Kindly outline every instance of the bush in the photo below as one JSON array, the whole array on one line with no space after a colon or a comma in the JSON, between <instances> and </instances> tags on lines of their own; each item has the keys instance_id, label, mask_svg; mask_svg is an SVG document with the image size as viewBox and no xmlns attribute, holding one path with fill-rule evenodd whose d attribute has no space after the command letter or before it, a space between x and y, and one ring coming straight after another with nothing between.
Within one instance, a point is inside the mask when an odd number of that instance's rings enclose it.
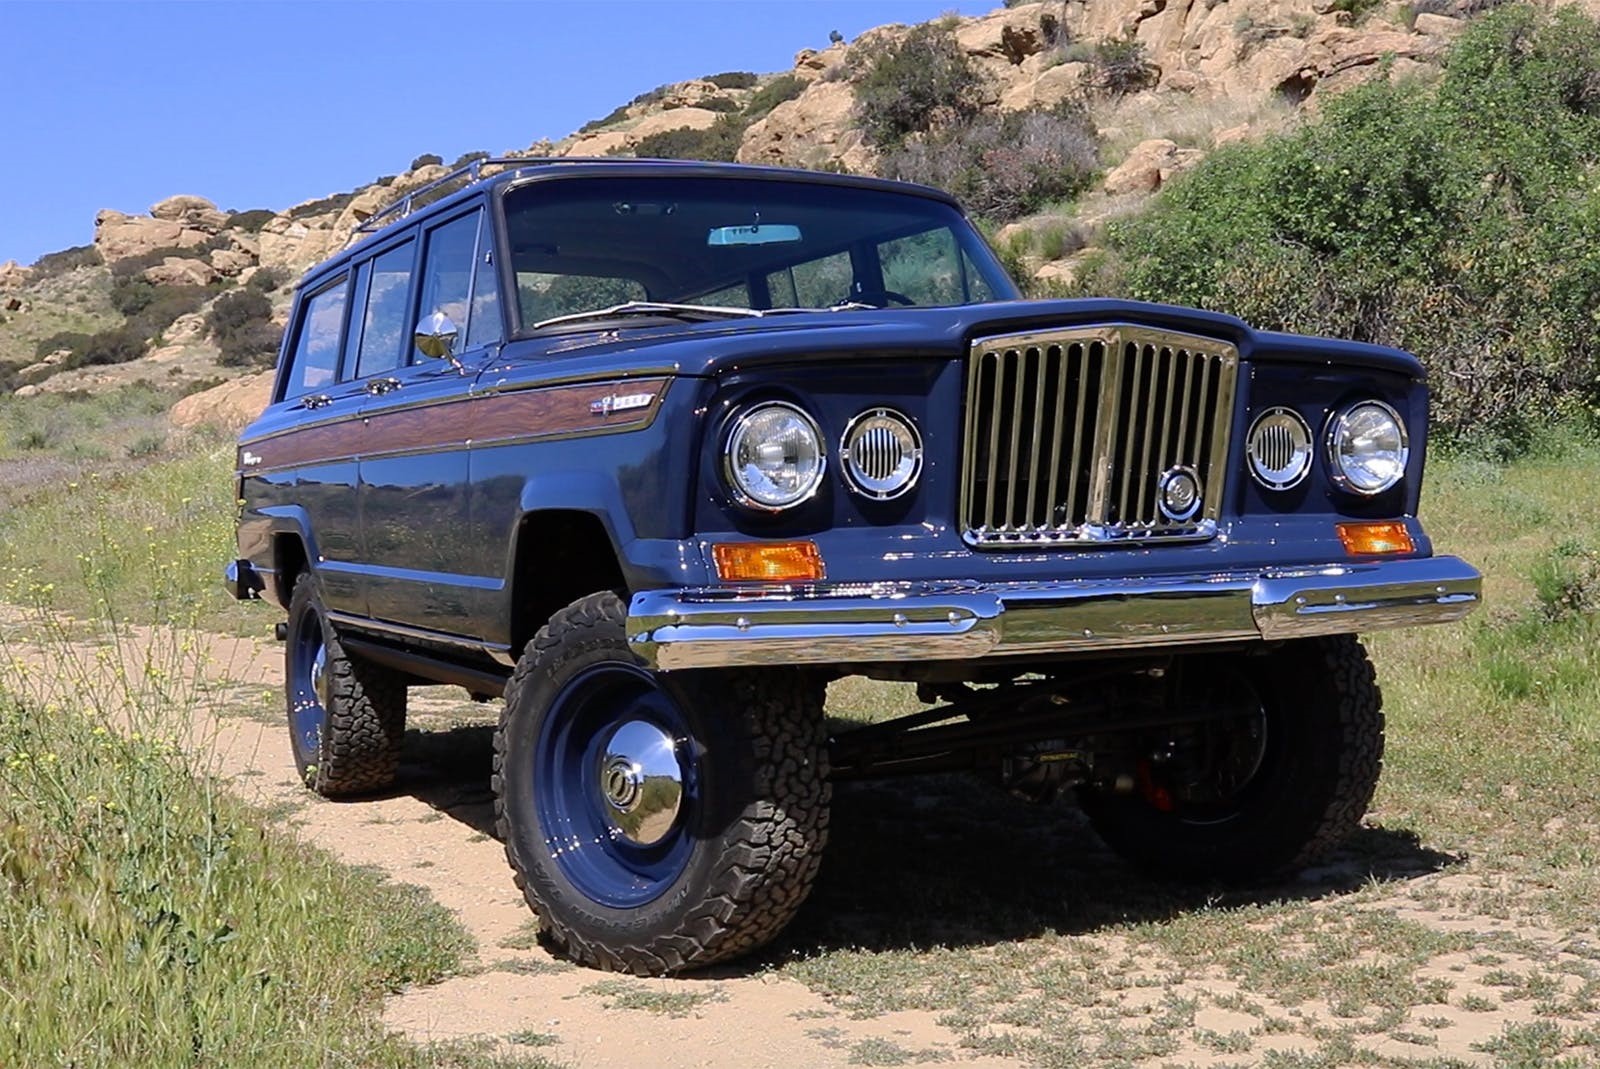
<instances>
[{"instance_id":1,"label":"bush","mask_svg":"<svg viewBox=\"0 0 1600 1069\"><path fill-rule=\"evenodd\" d=\"M154 339L181 316L196 312L215 292L207 286L153 286L150 300L138 313L129 317L126 328L143 339Z\"/></svg>"},{"instance_id":2,"label":"bush","mask_svg":"<svg viewBox=\"0 0 1600 1069\"><path fill-rule=\"evenodd\" d=\"M1342 336L1407 348L1419 354L1432 372L1436 423L1445 436L1519 440L1554 414L1600 404L1600 188L1587 178L1600 163L1600 26L1569 8L1549 16L1521 5L1502 9L1474 22L1446 56L1445 76L1436 89L1374 82L1328 101L1321 116L1289 136L1220 150L1167 189L1144 215L1111 227L1111 241L1123 263L1099 282L1104 290L1233 312L1264 327Z\"/></svg>"},{"instance_id":3,"label":"bush","mask_svg":"<svg viewBox=\"0 0 1600 1069\"><path fill-rule=\"evenodd\" d=\"M1099 164L1095 126L1081 109L1065 106L1050 112L1009 113L999 116L985 115L939 133L911 139L884 155L881 172L887 177L924 183L947 190L959 197L976 216L999 222L1017 219L1053 201L1073 197L1087 185Z\"/></svg>"},{"instance_id":4,"label":"bush","mask_svg":"<svg viewBox=\"0 0 1600 1069\"><path fill-rule=\"evenodd\" d=\"M451 164L451 170L459 169L477 161L491 158L490 152L480 150L464 153Z\"/></svg>"},{"instance_id":5,"label":"bush","mask_svg":"<svg viewBox=\"0 0 1600 1069\"><path fill-rule=\"evenodd\" d=\"M312 201L290 209L288 214L291 219L300 219L342 211L355 197L353 191L331 195L318 200Z\"/></svg>"},{"instance_id":6,"label":"bush","mask_svg":"<svg viewBox=\"0 0 1600 1069\"><path fill-rule=\"evenodd\" d=\"M256 321L234 331L219 343L219 364L232 367L268 367L275 362L282 340L282 328L269 321Z\"/></svg>"},{"instance_id":7,"label":"bush","mask_svg":"<svg viewBox=\"0 0 1600 1069\"><path fill-rule=\"evenodd\" d=\"M221 296L215 301L206 317L206 327L208 332L219 344L254 324L270 320L271 314L271 302L264 294L248 287Z\"/></svg>"},{"instance_id":8,"label":"bush","mask_svg":"<svg viewBox=\"0 0 1600 1069\"><path fill-rule=\"evenodd\" d=\"M147 348L147 339L134 329L125 326L100 332L89 336L62 365L63 371L85 366L111 365L131 362L143 356Z\"/></svg>"},{"instance_id":9,"label":"bush","mask_svg":"<svg viewBox=\"0 0 1600 1069\"><path fill-rule=\"evenodd\" d=\"M912 134L926 132L936 124L947 125L971 121L980 111L983 80L946 25L927 23L914 27L899 42L885 43L869 49L856 48L851 75L856 100L855 119L871 143L881 148L894 148Z\"/></svg>"},{"instance_id":10,"label":"bush","mask_svg":"<svg viewBox=\"0 0 1600 1069\"><path fill-rule=\"evenodd\" d=\"M688 159L721 162L734 162L747 122L742 116L722 115L708 128L698 130L685 128L664 131L644 137L634 146L633 154L641 158Z\"/></svg>"},{"instance_id":11,"label":"bush","mask_svg":"<svg viewBox=\"0 0 1600 1069\"><path fill-rule=\"evenodd\" d=\"M630 105L624 104L618 106L605 116L598 119L588 121L579 127L578 134L587 133L620 121L627 117L627 112Z\"/></svg>"},{"instance_id":12,"label":"bush","mask_svg":"<svg viewBox=\"0 0 1600 1069\"><path fill-rule=\"evenodd\" d=\"M807 82L789 72L778 76L757 90L746 105L745 115L753 121L764 117L779 105L796 98L805 90Z\"/></svg>"},{"instance_id":13,"label":"bush","mask_svg":"<svg viewBox=\"0 0 1600 1069\"><path fill-rule=\"evenodd\" d=\"M725 72L708 76L704 80L722 89L747 89L755 87L759 79L756 74L749 72Z\"/></svg>"},{"instance_id":14,"label":"bush","mask_svg":"<svg viewBox=\"0 0 1600 1069\"><path fill-rule=\"evenodd\" d=\"M277 267L259 267L246 284L246 288L264 293L274 292L288 280L289 274L286 269Z\"/></svg>"},{"instance_id":15,"label":"bush","mask_svg":"<svg viewBox=\"0 0 1600 1069\"><path fill-rule=\"evenodd\" d=\"M82 267L100 266L103 262L101 254L92 244L70 248L41 256L32 266L35 281L58 276Z\"/></svg>"},{"instance_id":16,"label":"bush","mask_svg":"<svg viewBox=\"0 0 1600 1069\"><path fill-rule=\"evenodd\" d=\"M441 156L429 153L421 155L413 159L407 169L409 171L415 171L426 166L438 166L443 164L443 160Z\"/></svg>"},{"instance_id":17,"label":"bush","mask_svg":"<svg viewBox=\"0 0 1600 1069\"><path fill-rule=\"evenodd\" d=\"M241 230L248 233L257 233L263 228L265 224L275 217L276 213L268 209L254 209L232 213L228 218L225 224L226 228Z\"/></svg>"},{"instance_id":18,"label":"bush","mask_svg":"<svg viewBox=\"0 0 1600 1069\"><path fill-rule=\"evenodd\" d=\"M1088 50L1085 58L1090 68L1085 77L1093 88L1112 95L1123 95L1154 86L1159 79L1160 69L1149 60L1143 43L1130 35L1122 38L1105 38Z\"/></svg>"},{"instance_id":19,"label":"bush","mask_svg":"<svg viewBox=\"0 0 1600 1069\"><path fill-rule=\"evenodd\" d=\"M71 352L79 350L87 341L90 335L83 332L68 332L53 334L38 341L35 347L35 358L39 361L56 352L64 350Z\"/></svg>"}]
</instances>

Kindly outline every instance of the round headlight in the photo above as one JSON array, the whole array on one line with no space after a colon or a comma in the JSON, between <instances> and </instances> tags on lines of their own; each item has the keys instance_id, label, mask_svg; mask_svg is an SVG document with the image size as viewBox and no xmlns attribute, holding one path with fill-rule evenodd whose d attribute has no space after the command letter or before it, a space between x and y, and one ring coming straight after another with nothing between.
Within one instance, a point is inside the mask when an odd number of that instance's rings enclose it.
<instances>
[{"instance_id":1,"label":"round headlight","mask_svg":"<svg viewBox=\"0 0 1600 1069\"><path fill-rule=\"evenodd\" d=\"M1312 459L1312 435L1309 427L1296 411L1277 406L1264 412L1255 421L1249 430L1247 449L1252 474L1264 486L1273 490L1287 490L1299 484L1309 472Z\"/></svg>"},{"instance_id":2,"label":"round headlight","mask_svg":"<svg viewBox=\"0 0 1600 1069\"><path fill-rule=\"evenodd\" d=\"M726 475L743 505L776 511L798 504L816 491L824 472L824 453L821 435L814 421L797 406L780 402L766 402L750 409L735 420L725 448Z\"/></svg>"},{"instance_id":3,"label":"round headlight","mask_svg":"<svg viewBox=\"0 0 1600 1069\"><path fill-rule=\"evenodd\" d=\"M922 446L918 432L907 417L892 409L878 408L861 413L846 427L841 452L841 461L850 487L864 496L877 500L888 500L904 494L916 483L922 463Z\"/></svg>"},{"instance_id":4,"label":"round headlight","mask_svg":"<svg viewBox=\"0 0 1600 1069\"><path fill-rule=\"evenodd\" d=\"M1391 488L1403 477L1409 457L1408 437L1403 423L1394 409L1379 401L1363 401L1352 405L1337 413L1329 425L1327 436L1328 458L1331 478L1341 489L1367 496L1375 495Z\"/></svg>"}]
</instances>

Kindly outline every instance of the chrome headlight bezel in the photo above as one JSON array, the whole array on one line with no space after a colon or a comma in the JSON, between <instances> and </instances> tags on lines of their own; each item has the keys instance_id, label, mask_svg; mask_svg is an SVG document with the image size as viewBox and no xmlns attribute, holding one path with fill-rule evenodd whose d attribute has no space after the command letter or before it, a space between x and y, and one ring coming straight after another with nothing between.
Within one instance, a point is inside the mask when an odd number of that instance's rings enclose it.
<instances>
[{"instance_id":1,"label":"chrome headlight bezel","mask_svg":"<svg viewBox=\"0 0 1600 1069\"><path fill-rule=\"evenodd\" d=\"M729 420L723 436L721 465L725 483L734 501L741 506L755 511L777 513L796 507L813 497L822 485L827 466L826 443L817 421L799 405L787 401L766 400L753 403L737 413ZM796 418L799 425L809 436L816 461L811 471L798 480L796 487L788 493L780 494L749 485L742 479L737 457L742 441L755 427L758 417L773 411L785 412Z\"/></svg>"},{"instance_id":2,"label":"chrome headlight bezel","mask_svg":"<svg viewBox=\"0 0 1600 1069\"><path fill-rule=\"evenodd\" d=\"M1374 497L1390 490L1402 481L1409 463L1409 434L1404 421L1393 407L1381 400L1367 399L1349 404L1336 411L1329 421L1324 436L1324 452L1330 479L1337 488L1351 494L1363 497ZM1396 454L1395 468L1390 476L1374 481L1352 475L1345 463L1345 455L1355 451L1343 448L1350 439L1355 418L1365 411L1375 411L1392 423L1399 446L1391 451Z\"/></svg>"},{"instance_id":3,"label":"chrome headlight bezel","mask_svg":"<svg viewBox=\"0 0 1600 1069\"><path fill-rule=\"evenodd\" d=\"M889 501L908 494L920 480L924 453L921 435L911 418L901 411L885 406L874 406L859 413L848 422L841 438L839 454L841 469L851 490L864 498L875 501ZM864 469L860 437L872 433L874 423L881 424L886 432L900 439L897 443L899 459L893 472L885 476L875 476Z\"/></svg>"},{"instance_id":4,"label":"chrome headlight bezel","mask_svg":"<svg viewBox=\"0 0 1600 1069\"><path fill-rule=\"evenodd\" d=\"M1308 423L1298 411L1284 406L1275 406L1262 411L1252 422L1246 436L1246 455L1251 474L1261 486L1274 491L1287 491L1303 483L1310 473L1315 455L1315 439ZM1257 439L1270 422L1282 427L1288 439L1266 444ZM1265 454L1286 449L1290 455L1285 464L1275 466L1271 462L1274 458Z\"/></svg>"}]
</instances>

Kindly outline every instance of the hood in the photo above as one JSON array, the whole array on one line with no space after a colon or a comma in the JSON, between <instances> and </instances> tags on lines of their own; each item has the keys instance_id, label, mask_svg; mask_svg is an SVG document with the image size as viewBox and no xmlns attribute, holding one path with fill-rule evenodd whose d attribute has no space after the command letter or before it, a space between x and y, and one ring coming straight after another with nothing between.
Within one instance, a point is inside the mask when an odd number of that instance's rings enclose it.
<instances>
[{"instance_id":1,"label":"hood","mask_svg":"<svg viewBox=\"0 0 1600 1069\"><path fill-rule=\"evenodd\" d=\"M688 324L657 324L555 334L509 342L485 373L537 370L562 379L655 373L706 377L749 367L871 358L958 357L966 353L973 339L987 335L1097 324L1128 323L1228 340L1245 360L1367 366L1421 378L1423 373L1417 358L1399 350L1362 343L1254 330L1238 318L1212 312L1144 302L1098 299L999 302L951 307L838 310Z\"/></svg>"}]
</instances>

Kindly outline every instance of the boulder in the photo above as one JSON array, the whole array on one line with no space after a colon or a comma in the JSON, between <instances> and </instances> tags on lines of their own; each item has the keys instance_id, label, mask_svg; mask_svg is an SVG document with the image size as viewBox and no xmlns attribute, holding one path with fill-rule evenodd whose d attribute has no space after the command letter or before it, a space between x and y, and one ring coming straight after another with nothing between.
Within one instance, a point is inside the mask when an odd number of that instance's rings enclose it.
<instances>
[{"instance_id":1,"label":"boulder","mask_svg":"<svg viewBox=\"0 0 1600 1069\"><path fill-rule=\"evenodd\" d=\"M1431 13L1422 13L1415 16L1414 27L1417 33L1433 36L1453 38L1466 29L1466 23L1459 19Z\"/></svg>"},{"instance_id":2,"label":"boulder","mask_svg":"<svg viewBox=\"0 0 1600 1069\"><path fill-rule=\"evenodd\" d=\"M211 236L201 230L185 227L181 222L144 216L132 216L111 210L104 210L97 215L94 244L104 260L110 262L166 248L187 248L205 244Z\"/></svg>"},{"instance_id":3,"label":"boulder","mask_svg":"<svg viewBox=\"0 0 1600 1069\"><path fill-rule=\"evenodd\" d=\"M270 401L274 372L270 370L230 381L181 399L170 409L169 418L174 427L188 429L203 425L211 425L227 430L236 431L255 419Z\"/></svg>"},{"instance_id":4,"label":"boulder","mask_svg":"<svg viewBox=\"0 0 1600 1069\"><path fill-rule=\"evenodd\" d=\"M164 257L161 263L150 266L143 271L143 278L155 285L180 285L205 286L216 280L218 276L212 266L199 259L172 257Z\"/></svg>"},{"instance_id":5,"label":"boulder","mask_svg":"<svg viewBox=\"0 0 1600 1069\"><path fill-rule=\"evenodd\" d=\"M13 259L0 264L0 289L18 289L26 285L31 276L31 271L27 268L21 266Z\"/></svg>"},{"instance_id":6,"label":"boulder","mask_svg":"<svg viewBox=\"0 0 1600 1069\"><path fill-rule=\"evenodd\" d=\"M848 47L842 44L834 44L823 50L803 49L797 53L794 59L793 72L796 76L808 81L827 77L846 62L848 55Z\"/></svg>"},{"instance_id":7,"label":"boulder","mask_svg":"<svg viewBox=\"0 0 1600 1069\"><path fill-rule=\"evenodd\" d=\"M1060 64L1044 70L1032 78L1014 83L1002 92L999 105L1002 109L1011 111L1034 110L1047 110L1082 93L1084 76L1089 69L1087 64L1074 62Z\"/></svg>"},{"instance_id":8,"label":"boulder","mask_svg":"<svg viewBox=\"0 0 1600 1069\"><path fill-rule=\"evenodd\" d=\"M1132 193L1153 193L1175 173L1197 163L1205 154L1199 150L1179 149L1174 142L1164 139L1151 139L1139 143L1122 163L1107 175L1103 184L1104 192L1113 195Z\"/></svg>"},{"instance_id":9,"label":"boulder","mask_svg":"<svg viewBox=\"0 0 1600 1069\"><path fill-rule=\"evenodd\" d=\"M235 276L245 269L254 265L256 259L247 252L236 250L215 250L210 255L210 265L220 274L226 276Z\"/></svg>"},{"instance_id":10,"label":"boulder","mask_svg":"<svg viewBox=\"0 0 1600 1069\"><path fill-rule=\"evenodd\" d=\"M205 314L201 312L193 312L180 316L162 332L163 339L171 345L181 345L199 342L206 336Z\"/></svg>"},{"instance_id":11,"label":"boulder","mask_svg":"<svg viewBox=\"0 0 1600 1069\"><path fill-rule=\"evenodd\" d=\"M225 225L228 217L226 213L221 212L213 202L195 195L181 194L164 199L151 207L150 214L155 219L179 223L186 227L214 234Z\"/></svg>"},{"instance_id":12,"label":"boulder","mask_svg":"<svg viewBox=\"0 0 1600 1069\"><path fill-rule=\"evenodd\" d=\"M874 154L852 121L854 97L851 85L841 81L818 81L812 83L799 97L779 105L767 116L746 130L737 157L739 162L816 168L831 164L842 164L848 171L871 174Z\"/></svg>"}]
</instances>

